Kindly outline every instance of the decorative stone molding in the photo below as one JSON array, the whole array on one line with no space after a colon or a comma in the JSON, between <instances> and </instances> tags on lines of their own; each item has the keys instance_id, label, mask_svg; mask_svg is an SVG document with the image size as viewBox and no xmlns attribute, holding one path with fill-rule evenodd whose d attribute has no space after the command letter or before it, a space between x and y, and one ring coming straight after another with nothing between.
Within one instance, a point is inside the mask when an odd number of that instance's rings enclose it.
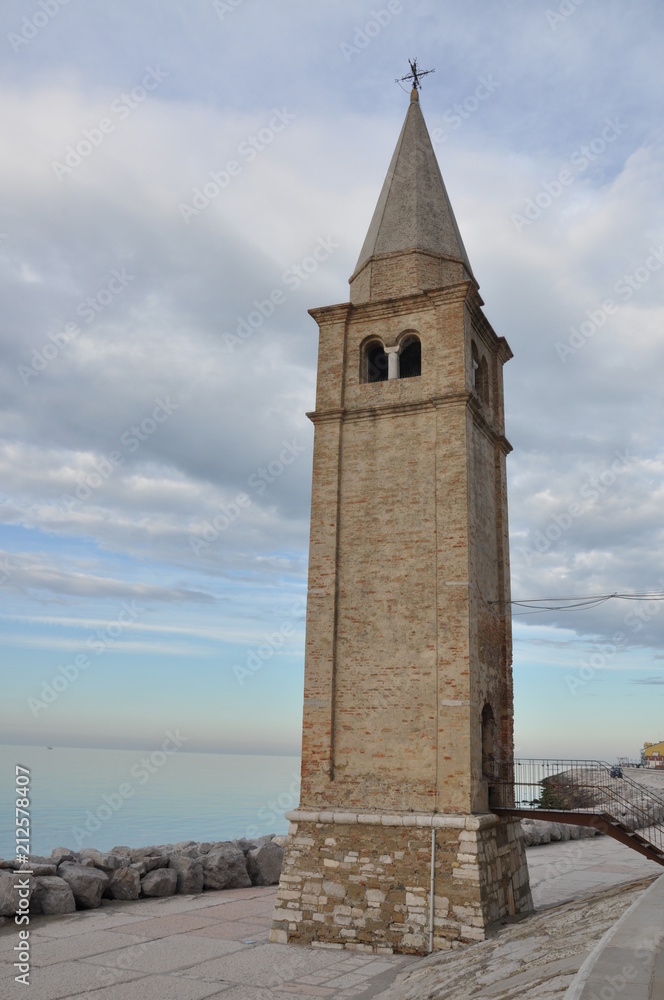
<instances>
[{"instance_id":1,"label":"decorative stone molding","mask_svg":"<svg viewBox=\"0 0 664 1000\"><path fill-rule=\"evenodd\" d=\"M285 817L292 823L309 822L324 824L401 826L473 830L487 829L500 824L500 818L493 813L470 815L391 813L386 814L324 811L312 811L297 809L286 813Z\"/></svg>"}]
</instances>

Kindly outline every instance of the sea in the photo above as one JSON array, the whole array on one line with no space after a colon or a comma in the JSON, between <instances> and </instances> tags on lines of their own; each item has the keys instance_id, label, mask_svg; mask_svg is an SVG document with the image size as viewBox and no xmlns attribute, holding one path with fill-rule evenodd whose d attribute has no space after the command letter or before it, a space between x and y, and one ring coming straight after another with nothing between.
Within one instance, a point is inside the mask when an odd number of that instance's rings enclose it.
<instances>
[{"instance_id":1,"label":"sea","mask_svg":"<svg viewBox=\"0 0 664 1000\"><path fill-rule=\"evenodd\" d=\"M0 857L8 860L17 857L17 844L26 845L29 831L29 853L48 856L54 847L92 847L106 852L115 846L141 847L185 841L217 841L287 832L288 823L283 814L299 804L300 757L154 751L22 746L0 746Z\"/></svg>"}]
</instances>

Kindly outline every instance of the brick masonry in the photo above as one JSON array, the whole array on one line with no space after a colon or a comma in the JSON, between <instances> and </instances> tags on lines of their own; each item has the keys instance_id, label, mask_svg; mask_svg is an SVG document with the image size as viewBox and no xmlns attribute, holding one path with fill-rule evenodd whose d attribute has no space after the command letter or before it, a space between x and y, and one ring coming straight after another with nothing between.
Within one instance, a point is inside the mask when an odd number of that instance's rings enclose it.
<instances>
[{"instance_id":1,"label":"brick masonry","mask_svg":"<svg viewBox=\"0 0 664 1000\"><path fill-rule=\"evenodd\" d=\"M433 948L437 951L484 939L489 929L505 918L532 908L523 841L519 823L498 820L495 816L444 817L346 814L326 817L310 813L295 813L286 852L270 940L373 952L429 953L430 947L430 889L432 821L441 824L433 827L436 841L435 856Z\"/></svg>"},{"instance_id":2,"label":"brick masonry","mask_svg":"<svg viewBox=\"0 0 664 1000\"><path fill-rule=\"evenodd\" d=\"M357 306L346 304L312 311L320 326L319 364L312 501L303 737L303 806L472 813L487 810L487 789L482 770L482 712L488 704L494 721L493 756L510 757L512 750L511 631L505 603L510 598L505 457L510 449L503 429L502 364L512 355L505 341L494 333L481 312L481 300L473 283L468 280L439 290ZM378 335L387 347L416 332L422 344L422 376L377 383L362 383L362 356L365 343ZM473 384L473 357L478 356L489 374L482 397Z\"/></svg>"},{"instance_id":3,"label":"brick masonry","mask_svg":"<svg viewBox=\"0 0 664 1000\"><path fill-rule=\"evenodd\" d=\"M479 937L505 915L527 912L532 906L519 826L489 813L488 790L492 763L513 757L513 713L506 459L511 447L505 437L502 369L512 352L485 317L414 91L408 116L350 290L351 302L310 310L320 330L314 444L304 695L301 801L287 848L272 939L371 949L426 951L431 829L436 829L436 948ZM421 344L421 374L377 382L367 381L369 352L379 343L392 356L415 338Z\"/></svg>"},{"instance_id":4,"label":"brick masonry","mask_svg":"<svg viewBox=\"0 0 664 1000\"><path fill-rule=\"evenodd\" d=\"M301 811L287 847L273 939L340 947L426 952L429 937L421 918L428 905L431 823L437 824L435 948L479 938L503 916L532 909L520 827L489 814L486 769L494 758L509 759L513 752L511 646L507 503L502 368L512 352L486 321L476 284L468 280L383 301L339 305L311 311L320 328L315 432L304 697ZM370 384L363 381L363 350L377 335L387 347L415 333L422 343L421 376ZM384 815L419 817L430 830L381 823ZM372 821L348 824L332 816L373 816ZM485 374L480 385L475 377L478 363ZM326 816L323 824L301 816Z\"/></svg>"}]
</instances>

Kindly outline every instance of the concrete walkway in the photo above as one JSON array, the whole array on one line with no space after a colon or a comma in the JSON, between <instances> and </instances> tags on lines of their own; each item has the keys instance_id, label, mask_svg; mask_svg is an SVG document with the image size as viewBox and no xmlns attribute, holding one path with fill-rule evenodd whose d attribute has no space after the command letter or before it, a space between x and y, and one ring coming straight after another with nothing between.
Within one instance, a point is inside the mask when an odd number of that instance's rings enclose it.
<instances>
[{"instance_id":1,"label":"concrete walkway","mask_svg":"<svg viewBox=\"0 0 664 1000\"><path fill-rule=\"evenodd\" d=\"M201 1000L260 1000L332 997L336 1000L366 1000L396 989L395 979L437 959L384 955L374 956L333 949L272 945L267 940L277 888L256 888L129 902L105 902L102 908L61 917L33 917L30 922L31 990L13 981L18 928L9 920L0 929L0 992L3 997L29 996L35 1000ZM607 838L536 847L527 851L535 900L540 909L659 874L663 869ZM664 963L657 947L652 949L651 969L661 991L652 993L653 1000L664 997ZM664 879L661 894L652 893L650 908L641 911L645 920L661 925ZM633 949L639 936L626 921L614 945ZM616 993L622 1000L643 1000L631 986ZM606 969L598 959L589 972L605 977ZM592 997L592 978L587 978L588 993L578 993L576 1000ZM472 949L439 954L441 959L465 953L470 959Z\"/></svg>"},{"instance_id":2,"label":"concrete walkway","mask_svg":"<svg viewBox=\"0 0 664 1000\"><path fill-rule=\"evenodd\" d=\"M664 874L645 891L606 934L587 958L566 995L566 1000L594 1000L599 997L616 998L621 994L630 1000L662 1000L664 996L664 926L662 922L664 911Z\"/></svg>"}]
</instances>

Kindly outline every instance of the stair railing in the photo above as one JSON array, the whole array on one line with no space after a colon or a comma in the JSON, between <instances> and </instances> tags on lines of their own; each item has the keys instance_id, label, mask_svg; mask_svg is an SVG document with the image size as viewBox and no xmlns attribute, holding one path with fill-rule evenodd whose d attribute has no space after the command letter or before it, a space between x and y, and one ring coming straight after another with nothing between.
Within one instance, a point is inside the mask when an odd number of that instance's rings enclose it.
<instances>
[{"instance_id":1,"label":"stair railing","mask_svg":"<svg viewBox=\"0 0 664 1000\"><path fill-rule=\"evenodd\" d=\"M531 759L502 762L493 761L485 769L485 776L488 780L490 808L521 814L554 813L557 821L587 825L600 825L590 821L590 817L601 818L614 827L614 831L628 835L633 846L647 844L664 861L664 798L627 775L619 767L595 760ZM631 842L621 835L624 843Z\"/></svg>"}]
</instances>

